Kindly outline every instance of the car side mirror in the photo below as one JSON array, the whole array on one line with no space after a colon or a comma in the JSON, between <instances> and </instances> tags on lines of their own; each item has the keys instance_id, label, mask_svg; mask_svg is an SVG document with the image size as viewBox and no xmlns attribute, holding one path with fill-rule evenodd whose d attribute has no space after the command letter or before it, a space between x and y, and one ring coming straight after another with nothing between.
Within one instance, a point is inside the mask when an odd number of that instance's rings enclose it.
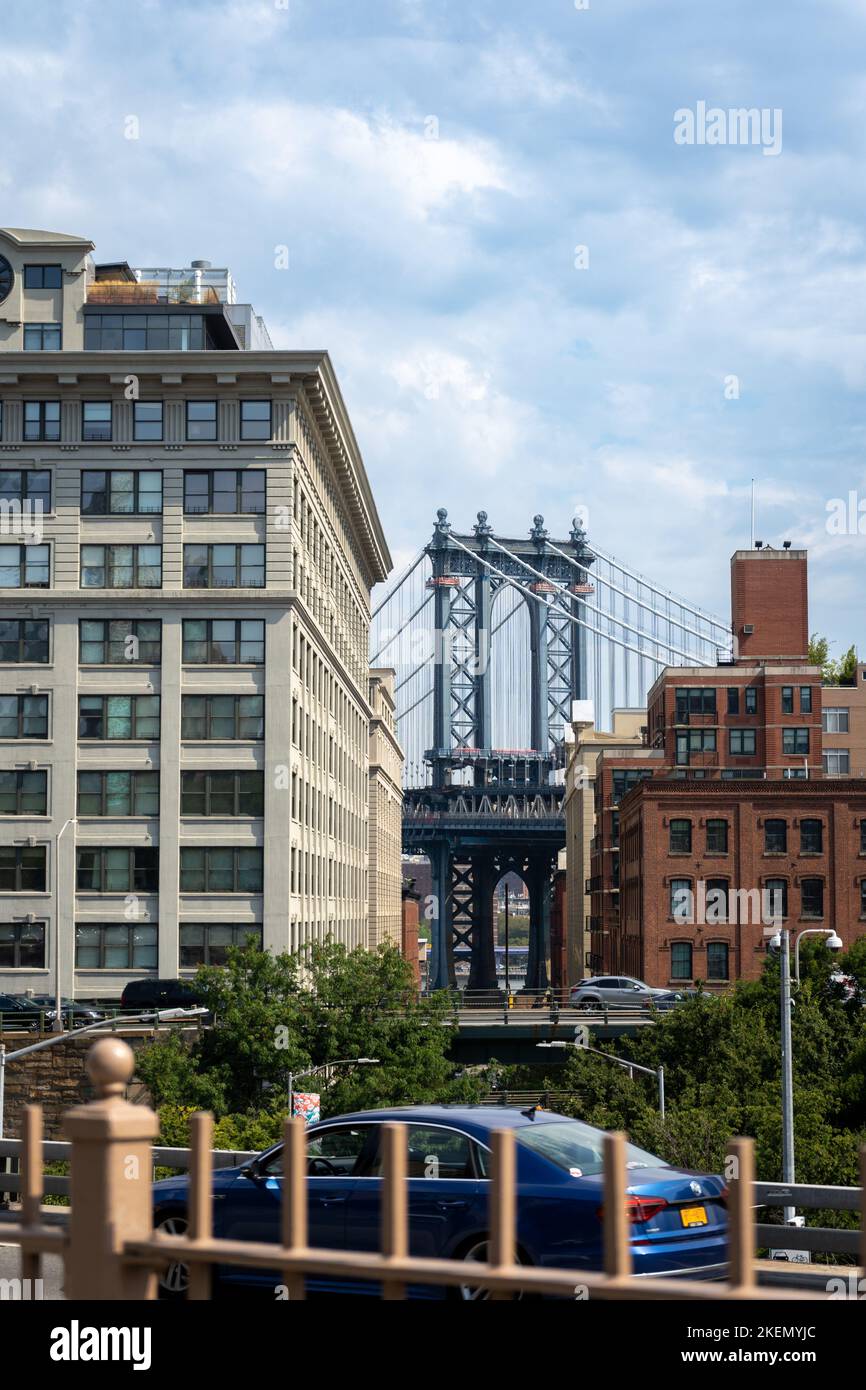
<instances>
[{"instance_id":1,"label":"car side mirror","mask_svg":"<svg viewBox=\"0 0 866 1390\"><path fill-rule=\"evenodd\" d=\"M240 1171L241 1176L256 1182L260 1177L260 1172L257 1161L253 1161L243 1166Z\"/></svg>"}]
</instances>

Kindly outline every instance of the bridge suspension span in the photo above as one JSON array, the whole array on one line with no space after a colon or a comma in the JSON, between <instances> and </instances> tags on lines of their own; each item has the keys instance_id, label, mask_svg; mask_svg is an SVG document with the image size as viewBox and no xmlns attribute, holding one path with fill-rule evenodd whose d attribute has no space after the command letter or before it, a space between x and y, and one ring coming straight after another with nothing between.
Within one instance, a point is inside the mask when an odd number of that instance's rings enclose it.
<instances>
[{"instance_id":1,"label":"bridge suspension span","mask_svg":"<svg viewBox=\"0 0 866 1390\"><path fill-rule=\"evenodd\" d=\"M544 988L548 979L550 883L557 853L566 840L562 810L566 739L574 700L591 700L597 728L609 727L613 708L645 707L648 690L664 665L713 666L731 652L730 625L662 588L593 545L576 519L566 540L553 540L538 515L525 538L498 537L483 511L469 534L456 533L441 508L431 538L373 609L370 664L396 671L397 731L405 753L403 850L429 854L433 876L432 987L454 984L455 949L470 956L469 988L495 990L493 893L502 873L517 872L529 890L531 926L527 988Z\"/></svg>"}]
</instances>

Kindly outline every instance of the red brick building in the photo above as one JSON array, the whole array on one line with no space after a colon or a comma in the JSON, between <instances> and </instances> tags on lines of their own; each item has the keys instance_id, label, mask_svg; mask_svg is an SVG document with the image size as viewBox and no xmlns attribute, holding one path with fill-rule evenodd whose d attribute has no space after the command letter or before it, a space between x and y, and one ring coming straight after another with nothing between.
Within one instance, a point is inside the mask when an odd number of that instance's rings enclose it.
<instances>
[{"instance_id":1,"label":"red brick building","mask_svg":"<svg viewBox=\"0 0 866 1390\"><path fill-rule=\"evenodd\" d=\"M807 557L805 551L757 549L737 552L730 563L734 657L715 667L666 667L648 694L647 748L599 758L596 780L596 836L593 843L590 970L636 975L655 985L687 984L699 979L721 987L730 980L759 974L773 904L778 903L792 927L823 926L837 930L846 944L866 931L866 800L866 778L825 780L822 759L822 690L820 669L808 663Z\"/></svg>"}]
</instances>

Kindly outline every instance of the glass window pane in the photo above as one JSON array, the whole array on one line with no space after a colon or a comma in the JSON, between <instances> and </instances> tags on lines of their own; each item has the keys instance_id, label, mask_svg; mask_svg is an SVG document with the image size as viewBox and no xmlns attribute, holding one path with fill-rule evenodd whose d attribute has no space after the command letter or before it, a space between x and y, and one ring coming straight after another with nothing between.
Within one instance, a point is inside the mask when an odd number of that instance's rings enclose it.
<instances>
[{"instance_id":1,"label":"glass window pane","mask_svg":"<svg viewBox=\"0 0 866 1390\"><path fill-rule=\"evenodd\" d=\"M206 887L205 878L205 850L197 848L181 848L180 855L180 888L182 892L204 892Z\"/></svg>"},{"instance_id":2,"label":"glass window pane","mask_svg":"<svg viewBox=\"0 0 866 1390\"><path fill-rule=\"evenodd\" d=\"M232 892L234 884L234 851L230 849L213 849L209 851L208 874L208 892Z\"/></svg>"},{"instance_id":3,"label":"glass window pane","mask_svg":"<svg viewBox=\"0 0 866 1390\"><path fill-rule=\"evenodd\" d=\"M105 877L105 892L129 892L131 887L129 879L129 851L125 848L109 848L104 851Z\"/></svg>"},{"instance_id":4,"label":"glass window pane","mask_svg":"<svg viewBox=\"0 0 866 1390\"><path fill-rule=\"evenodd\" d=\"M111 816L127 816L132 813L131 802L131 772L110 772L105 774L105 793L106 815Z\"/></svg>"}]
</instances>

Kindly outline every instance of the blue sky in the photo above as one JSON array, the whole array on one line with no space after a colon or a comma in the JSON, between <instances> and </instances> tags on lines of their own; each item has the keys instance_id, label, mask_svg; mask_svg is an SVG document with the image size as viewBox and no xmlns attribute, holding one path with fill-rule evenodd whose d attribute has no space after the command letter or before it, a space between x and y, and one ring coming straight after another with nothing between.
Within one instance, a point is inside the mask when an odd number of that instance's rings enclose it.
<instances>
[{"instance_id":1,"label":"blue sky","mask_svg":"<svg viewBox=\"0 0 866 1390\"><path fill-rule=\"evenodd\" d=\"M590 0L586 11L570 0L274 0L4 0L0 222L89 234L100 258L164 265L201 257L232 267L242 293L264 316L278 346L331 350L397 562L407 559L427 537L438 505L464 530L483 506L500 534L524 534L539 510L553 534L565 535L576 505L588 507L590 539L647 574L725 617L730 552L749 541L749 479L758 479L758 535L776 545L788 538L811 549L812 628L866 653L862 596L866 535L827 533L827 502L854 491L866 510L864 157L866 7L858 0L727 0ZM674 112L697 105L781 109L784 141L776 158L756 146L680 146L673 141ZM289 269L275 267L275 247L289 247ZM127 116L139 118L140 138L125 139ZM575 268L575 247L588 247L588 268ZM728 377L738 378L739 398L725 398Z\"/></svg>"}]
</instances>

